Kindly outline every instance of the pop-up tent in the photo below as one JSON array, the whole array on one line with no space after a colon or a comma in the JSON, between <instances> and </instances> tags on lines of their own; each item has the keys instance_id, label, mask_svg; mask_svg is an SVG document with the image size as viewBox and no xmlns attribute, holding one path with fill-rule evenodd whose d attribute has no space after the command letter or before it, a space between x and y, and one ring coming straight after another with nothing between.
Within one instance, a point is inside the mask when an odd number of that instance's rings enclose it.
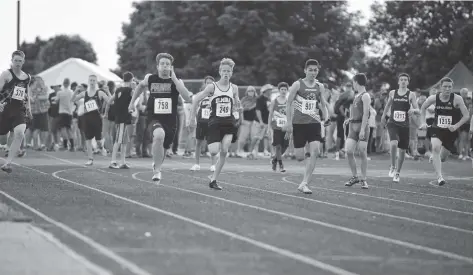
<instances>
[{"instance_id":1,"label":"pop-up tent","mask_svg":"<svg viewBox=\"0 0 474 275\"><path fill-rule=\"evenodd\" d=\"M453 91L457 93L459 93L460 89L465 88L467 88L472 94L473 88L473 76L471 71L460 61L443 77L448 77L452 79L454 83ZM439 81L427 89L427 91L429 91L433 88L437 88L440 84L442 77Z\"/></svg>"},{"instance_id":2,"label":"pop-up tent","mask_svg":"<svg viewBox=\"0 0 474 275\"><path fill-rule=\"evenodd\" d=\"M62 83L65 78L69 78L71 82L84 83L88 83L88 78L91 74L95 74L98 78L98 81L104 80L107 81L122 82L121 78L107 69L102 68L96 65L78 58L70 58L38 74L38 76L42 77L45 82L46 86L58 85L62 84Z\"/></svg>"}]
</instances>

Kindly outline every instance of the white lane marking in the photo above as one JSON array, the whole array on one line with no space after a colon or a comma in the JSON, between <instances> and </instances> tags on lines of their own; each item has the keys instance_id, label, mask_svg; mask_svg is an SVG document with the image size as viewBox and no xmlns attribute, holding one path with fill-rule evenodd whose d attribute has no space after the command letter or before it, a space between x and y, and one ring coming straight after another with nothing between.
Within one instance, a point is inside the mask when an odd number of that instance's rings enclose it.
<instances>
[{"instance_id":1,"label":"white lane marking","mask_svg":"<svg viewBox=\"0 0 474 275\"><path fill-rule=\"evenodd\" d=\"M474 259L449 252L431 248L403 241L393 239L345 227L319 221L291 214L286 213L252 205L230 200L186 189L173 186L160 184L159 185L189 193L211 198L233 204L250 208L264 212L270 213L290 218L297 220L319 225L325 227L365 237L415 250L426 252L435 255L444 256L444 257L466 262L472 263ZM137 172L131 175L135 180L154 184L154 182L141 179L137 177L137 175L146 172ZM188 175L172 172L171 173L183 175L187 176ZM203 179L193 176L188 176L194 178Z\"/></svg>"},{"instance_id":2,"label":"white lane marking","mask_svg":"<svg viewBox=\"0 0 474 275\"><path fill-rule=\"evenodd\" d=\"M402 192L412 194L417 194L426 196L430 196L443 198L462 201L471 202L472 204L473 200L471 200L457 197L453 197L441 195L432 194L419 192L412 191L400 189L396 189L382 186L378 186L372 185L371 188L385 189L388 190L398 192ZM287 177L298 176L300 175L293 173L284 173ZM188 164L183 162L172 160L170 161L181 165L185 165L187 166ZM472 176L471 178L467 177L468 178L456 178L459 180L472 180ZM240 173L238 172L226 172L224 173L231 174L240 175ZM269 180L265 177L251 176L260 179ZM255 169L257 169L261 170L265 172L269 172L270 171L266 170L256 167ZM453 190L460 191L458 187ZM408 184L412 184L410 183L405 183ZM429 183L432 185L434 184Z\"/></svg>"},{"instance_id":3,"label":"white lane marking","mask_svg":"<svg viewBox=\"0 0 474 275\"><path fill-rule=\"evenodd\" d=\"M64 244L62 243L51 234L35 226L31 225L30 224L30 228L49 242L56 246L66 255L81 264L92 272L96 274L107 275L111 275L112 273L97 265L91 262Z\"/></svg>"},{"instance_id":4,"label":"white lane marking","mask_svg":"<svg viewBox=\"0 0 474 275\"><path fill-rule=\"evenodd\" d=\"M440 210L450 212L468 215L472 216L473 214L472 212L468 212L457 210L430 205L411 202L393 199L389 198L374 196L366 194L344 191L335 189L320 187L313 185L310 187L313 189L324 190L328 191L353 195L366 197L373 198L380 200L391 201L399 203L413 205L423 207ZM288 183L295 185L300 185L296 183L287 179L290 177L283 177L282 180Z\"/></svg>"},{"instance_id":5,"label":"white lane marking","mask_svg":"<svg viewBox=\"0 0 474 275\"><path fill-rule=\"evenodd\" d=\"M125 259L88 237L80 233L64 224L53 219L17 199L10 195L0 190L0 194L1 194L36 215L49 223L54 225L72 236L76 237L78 239L87 244L101 254L109 258L122 266L133 274L140 275L152 275L139 267L133 263Z\"/></svg>"},{"instance_id":6,"label":"white lane marking","mask_svg":"<svg viewBox=\"0 0 474 275\"><path fill-rule=\"evenodd\" d=\"M410 222L422 224L456 231L469 234L473 234L473 231L471 230L464 229L451 226L434 223L410 218L401 216L393 215L385 213L377 212L359 208L327 202L309 198L282 193L273 191L245 186L237 184L219 181L224 184L238 187L248 189L269 193L277 195L305 200L338 207L371 214L378 215L401 220L405 220ZM82 167L82 165L66 160L54 157L57 159L69 163L75 164ZM170 172L172 173L193 177L197 179L204 179L197 177L180 173ZM109 173L100 169L95 169L90 167L84 166L87 168L100 171L100 172ZM135 166L145 167L143 164L139 164Z\"/></svg>"},{"instance_id":7,"label":"white lane marking","mask_svg":"<svg viewBox=\"0 0 474 275\"><path fill-rule=\"evenodd\" d=\"M334 266L318 261L307 256L274 246L249 238L237 234L205 223L201 222L155 207L146 204L99 189L95 188L70 180L58 176L58 174L69 171L68 169L54 172L52 176L57 179L91 190L104 194L129 203L137 205L142 207L162 214L182 221L187 222L220 234L225 235L231 238L237 239L252 245L275 253L309 265L314 267L340 275L356 275L356 274Z\"/></svg>"}]
</instances>

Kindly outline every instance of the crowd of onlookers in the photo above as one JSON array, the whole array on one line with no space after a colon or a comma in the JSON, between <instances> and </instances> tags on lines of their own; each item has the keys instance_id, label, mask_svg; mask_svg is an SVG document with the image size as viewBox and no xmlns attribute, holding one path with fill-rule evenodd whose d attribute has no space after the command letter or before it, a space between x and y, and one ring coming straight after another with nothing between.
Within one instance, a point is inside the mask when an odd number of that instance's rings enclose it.
<instances>
[{"instance_id":1,"label":"crowd of onlookers","mask_svg":"<svg viewBox=\"0 0 474 275\"><path fill-rule=\"evenodd\" d=\"M73 103L69 100L75 91L88 89L86 84L71 83L67 78L62 84L47 87L41 77L34 77L29 90L33 117L28 124L24 145L19 155L24 155L24 147L31 147L36 150L54 151L58 150L85 151L85 143L81 118L84 112L84 104L83 99ZM270 157L272 153L272 132L268 126L268 108L272 99L278 95L278 88L267 84L258 89L249 85L241 99L243 112L240 118L238 139L229 152L230 157L262 156ZM349 117L349 108L354 97L353 82L349 81L340 87L326 87L323 95L328 104L329 119L325 124L320 156L338 159L344 156L344 143L345 139L344 122ZM389 144L386 126L382 124L381 120L389 91L389 87L385 84L380 87L378 91L369 91L372 99L369 120L370 132L368 148L369 155L389 152ZM137 110L133 115L133 130L129 138L130 142L125 153L127 157L150 157L150 142L146 127L146 93L136 101ZM179 115L178 132L168 153L168 158L178 154L178 149L184 150L183 157L190 158L195 154L195 130L189 120L191 107L191 102L180 101L178 109ZM410 121L410 148L407 157L416 159L430 154L430 146L426 131L419 130L420 116L411 116ZM110 152L115 138L114 105L108 106L105 101L101 107L103 118L103 136L105 149ZM459 131L458 146L458 154L460 159L466 160L471 158L472 143L468 130ZM101 81L97 87L110 95L116 91L118 83ZM463 88L460 92L472 116L472 93ZM427 95L415 90L419 106L426 100ZM426 118L430 121L434 116L434 106L428 109ZM286 157L292 157L291 139L290 146L285 154ZM7 140L3 136L0 145L6 149ZM199 154L206 155L206 145ZM431 89L430 94L437 93L436 89ZM70 122L67 117L72 117Z\"/></svg>"}]
</instances>

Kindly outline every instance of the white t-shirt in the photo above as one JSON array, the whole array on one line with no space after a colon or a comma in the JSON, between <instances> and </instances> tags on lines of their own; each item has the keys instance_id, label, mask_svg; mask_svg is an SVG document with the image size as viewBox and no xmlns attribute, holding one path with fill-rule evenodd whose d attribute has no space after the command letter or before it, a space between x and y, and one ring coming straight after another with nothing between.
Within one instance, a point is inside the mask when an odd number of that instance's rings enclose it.
<instances>
[{"instance_id":1,"label":"white t-shirt","mask_svg":"<svg viewBox=\"0 0 474 275\"><path fill-rule=\"evenodd\" d=\"M72 115L73 109L73 104L71 100L73 95L73 91L68 88L64 88L58 92L56 97L59 103L59 114L65 114Z\"/></svg>"},{"instance_id":2,"label":"white t-shirt","mask_svg":"<svg viewBox=\"0 0 474 275\"><path fill-rule=\"evenodd\" d=\"M376 116L377 114L375 109L371 106L370 107L370 113L369 117L368 124L370 128L375 128L376 126Z\"/></svg>"}]
</instances>

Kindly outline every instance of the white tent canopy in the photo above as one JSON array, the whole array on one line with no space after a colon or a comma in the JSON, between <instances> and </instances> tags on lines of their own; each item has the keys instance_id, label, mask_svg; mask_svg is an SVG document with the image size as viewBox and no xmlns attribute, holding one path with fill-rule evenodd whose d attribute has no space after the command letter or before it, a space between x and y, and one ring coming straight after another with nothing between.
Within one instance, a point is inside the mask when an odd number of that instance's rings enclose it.
<instances>
[{"instance_id":1,"label":"white tent canopy","mask_svg":"<svg viewBox=\"0 0 474 275\"><path fill-rule=\"evenodd\" d=\"M107 69L102 68L96 65L78 58L70 58L38 74L45 82L46 86L58 85L62 84L62 83L65 78L69 78L71 82L84 83L88 83L88 78L91 74L95 74L98 78L99 81L103 80L107 81L122 82L121 78Z\"/></svg>"}]
</instances>

